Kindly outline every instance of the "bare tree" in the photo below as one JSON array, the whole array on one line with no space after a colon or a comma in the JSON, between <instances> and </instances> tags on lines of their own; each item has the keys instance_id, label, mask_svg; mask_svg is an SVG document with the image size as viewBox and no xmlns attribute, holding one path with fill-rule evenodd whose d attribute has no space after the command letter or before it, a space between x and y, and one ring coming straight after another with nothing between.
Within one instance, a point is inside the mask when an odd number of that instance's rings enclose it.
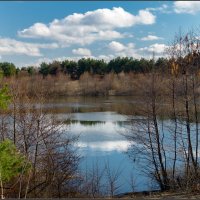
<instances>
[{"instance_id":1,"label":"bare tree","mask_svg":"<svg viewBox=\"0 0 200 200\"><path fill-rule=\"evenodd\" d=\"M77 173L80 158L74 145L78 138L70 135L68 133L67 125L62 122L62 120L58 119L56 115L48 110L45 110L45 93L41 90L33 97L26 92L22 93L20 92L21 88L21 83L16 83L11 86L11 93L14 98L9 113L1 117L2 124L1 139L6 138L12 139L18 149L23 153L32 164L32 171L27 175L21 173L14 185L10 186L16 192L12 193L10 190L9 197L15 197L18 192L18 197L64 197L76 195L75 187L75 183L78 178Z\"/></svg>"},{"instance_id":2,"label":"bare tree","mask_svg":"<svg viewBox=\"0 0 200 200\"><path fill-rule=\"evenodd\" d=\"M106 180L108 187L108 194L110 197L114 197L118 192L119 194L120 187L121 189L121 184L119 182L122 171L120 168L120 166L117 166L119 167L115 169L110 167L110 164L108 160L105 164L105 168L106 178L107 182Z\"/></svg>"}]
</instances>

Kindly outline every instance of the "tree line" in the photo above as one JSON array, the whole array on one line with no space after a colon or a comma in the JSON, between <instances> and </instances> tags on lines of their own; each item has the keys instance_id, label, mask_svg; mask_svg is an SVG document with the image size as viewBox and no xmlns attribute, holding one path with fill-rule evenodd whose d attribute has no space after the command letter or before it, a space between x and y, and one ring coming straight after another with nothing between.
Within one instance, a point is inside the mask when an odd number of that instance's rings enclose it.
<instances>
[{"instance_id":1,"label":"tree line","mask_svg":"<svg viewBox=\"0 0 200 200\"><path fill-rule=\"evenodd\" d=\"M174 58L169 56L168 58L161 57L156 60L152 58L153 59L147 59L143 58L139 59L135 59L131 57L117 57L107 62L103 59L101 60L90 58L83 58L76 61L71 60L57 61L56 60L49 63L45 62L42 62L39 67L30 66L26 67L16 67L13 63L5 62L0 62L0 76L8 77L15 76L22 76L27 75L31 76L36 75L42 75L44 79L47 75L56 76L60 74L68 75L73 80L79 80L81 76L85 73L89 73L91 75L98 75L102 77L107 74L112 73L118 74L122 73L128 73L132 72L138 74L142 74L151 73L153 70L160 73L165 74L172 74L177 73L178 67L174 62ZM199 70L194 67L198 66L194 63L199 62L200 58L199 54L197 52L195 56L195 61L188 64L194 66L193 70ZM188 56L190 56L189 51L187 56L186 54L185 57L180 57L179 60L187 60Z\"/></svg>"},{"instance_id":2,"label":"tree line","mask_svg":"<svg viewBox=\"0 0 200 200\"><path fill-rule=\"evenodd\" d=\"M10 76L27 74L31 76L37 74L41 74L44 78L49 75L55 76L61 73L69 75L71 78L76 80L80 78L81 75L87 72L93 75L98 75L103 76L112 72L118 74L122 72L127 73L131 72L138 73L147 73L151 71L153 66L155 66L157 70L167 71L168 61L166 58L158 58L155 62L153 59L149 59L141 58L140 60L129 57L117 57L107 62L104 60L99 60L91 58L83 58L77 61L68 60L60 61L55 61L48 63L44 62L40 64L38 68L31 66L19 68L12 63L4 62L0 63L0 72L3 76L10 77Z\"/></svg>"}]
</instances>

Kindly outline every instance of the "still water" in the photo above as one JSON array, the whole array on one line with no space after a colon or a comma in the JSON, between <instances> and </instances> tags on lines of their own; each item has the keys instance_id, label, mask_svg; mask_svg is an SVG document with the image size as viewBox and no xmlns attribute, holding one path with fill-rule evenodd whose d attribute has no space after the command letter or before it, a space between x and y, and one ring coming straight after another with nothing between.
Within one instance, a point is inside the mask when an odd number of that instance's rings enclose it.
<instances>
[{"instance_id":1,"label":"still water","mask_svg":"<svg viewBox=\"0 0 200 200\"><path fill-rule=\"evenodd\" d=\"M130 144L123 135L127 130L129 123L128 118L135 106L139 106L132 97L111 97L105 98L101 97L95 98L74 98L64 98L50 102L45 106L49 107L53 107L59 114L62 118L66 118L70 117L71 122L67 131L74 135L78 135L79 137L77 144L80 153L83 157L80 167L83 171L91 167L96 163L103 168L108 161L112 171L120 170L120 172L118 185L120 186L117 192L120 193L131 192L132 190L130 184L130 177L133 176L135 181L135 191L152 190L149 178L145 177L137 163L132 162L128 157L126 152Z\"/></svg>"}]
</instances>

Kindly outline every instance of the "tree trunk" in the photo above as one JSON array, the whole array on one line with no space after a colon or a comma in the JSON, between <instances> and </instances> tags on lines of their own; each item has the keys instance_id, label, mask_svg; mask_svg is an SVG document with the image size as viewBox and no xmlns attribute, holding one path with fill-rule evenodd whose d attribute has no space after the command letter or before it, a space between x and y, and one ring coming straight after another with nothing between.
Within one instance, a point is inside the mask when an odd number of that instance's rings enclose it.
<instances>
[{"instance_id":1,"label":"tree trunk","mask_svg":"<svg viewBox=\"0 0 200 200\"><path fill-rule=\"evenodd\" d=\"M0 179L1 193L1 199L5 199L4 194L3 184L1 170L0 172Z\"/></svg>"}]
</instances>

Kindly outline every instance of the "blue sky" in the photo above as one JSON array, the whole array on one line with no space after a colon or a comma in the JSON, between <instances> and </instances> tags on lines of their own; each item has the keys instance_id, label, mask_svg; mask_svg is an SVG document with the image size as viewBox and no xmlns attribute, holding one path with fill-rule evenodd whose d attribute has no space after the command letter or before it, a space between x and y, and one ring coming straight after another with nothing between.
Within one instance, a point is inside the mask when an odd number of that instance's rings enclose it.
<instances>
[{"instance_id":1,"label":"blue sky","mask_svg":"<svg viewBox=\"0 0 200 200\"><path fill-rule=\"evenodd\" d=\"M108 60L118 56L127 56L140 59L142 57L151 58L153 50L157 56L163 56L164 49L169 46L175 34L180 28L183 32L194 28L199 28L200 10L200 2L196 1L180 1L176 2L168 1L138 1L134 2L112 1L99 1L95 2L89 1L85 2L81 1L51 2L26 2L20 1L18 2L0 2L0 62L6 61L15 63L18 67L30 65L39 65L42 61L50 62L54 60L58 60L71 59L76 60L83 57L89 57Z\"/></svg>"}]
</instances>

